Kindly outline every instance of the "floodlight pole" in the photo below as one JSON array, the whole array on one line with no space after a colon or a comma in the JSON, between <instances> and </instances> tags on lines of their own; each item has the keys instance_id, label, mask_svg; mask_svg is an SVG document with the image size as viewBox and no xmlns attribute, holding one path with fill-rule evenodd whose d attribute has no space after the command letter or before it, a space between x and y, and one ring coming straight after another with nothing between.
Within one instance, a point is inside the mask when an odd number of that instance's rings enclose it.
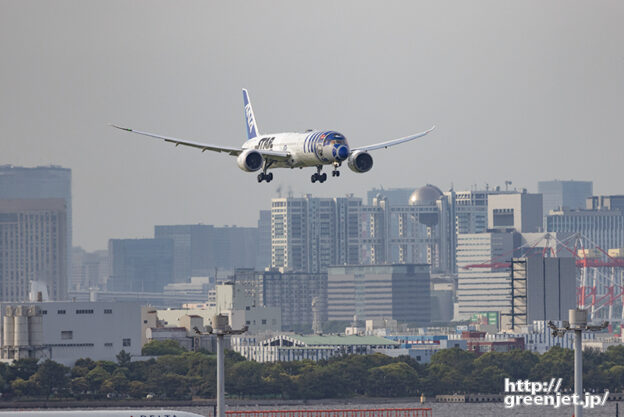
<instances>
[{"instance_id":1,"label":"floodlight pole","mask_svg":"<svg viewBox=\"0 0 624 417\"><path fill-rule=\"evenodd\" d=\"M547 325L553 330L553 336L564 336L567 331L574 331L575 336L574 343L574 375L575 393L577 400L574 405L574 417L582 417L583 410L582 403L584 397L583 392L583 377L582 354L582 331L595 331L604 329L608 326L608 322L604 322L597 326L588 326L587 317L587 310L581 309L569 309L569 321L564 321L561 328L556 327L550 320Z\"/></svg>"},{"instance_id":2,"label":"floodlight pole","mask_svg":"<svg viewBox=\"0 0 624 417\"><path fill-rule=\"evenodd\" d=\"M574 342L574 383L575 393L578 399L574 406L574 413L575 417L582 417L583 408L579 402L583 400L583 377L582 354L582 330L587 328L587 310L570 309L569 312L569 316L570 328L574 330L575 339Z\"/></svg>"},{"instance_id":3,"label":"floodlight pole","mask_svg":"<svg viewBox=\"0 0 624 417\"><path fill-rule=\"evenodd\" d=\"M224 333L220 333L216 330L215 332L217 339L217 417L225 417L225 412L224 407L225 403L224 392Z\"/></svg>"},{"instance_id":4,"label":"floodlight pole","mask_svg":"<svg viewBox=\"0 0 624 417\"><path fill-rule=\"evenodd\" d=\"M216 335L217 339L217 417L225 417L225 389L224 384L225 380L224 373L224 339L225 335L241 334L247 331L249 327L245 326L239 330L233 330L229 324L229 317L224 314L219 314L215 316L214 315L212 333Z\"/></svg>"}]
</instances>

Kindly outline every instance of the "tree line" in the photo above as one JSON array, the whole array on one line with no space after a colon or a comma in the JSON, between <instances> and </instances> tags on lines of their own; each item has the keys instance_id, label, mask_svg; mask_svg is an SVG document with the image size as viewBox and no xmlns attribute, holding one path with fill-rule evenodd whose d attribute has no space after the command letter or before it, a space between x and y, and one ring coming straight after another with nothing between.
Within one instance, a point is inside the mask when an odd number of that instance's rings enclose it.
<instances>
[{"instance_id":1,"label":"tree line","mask_svg":"<svg viewBox=\"0 0 624 417\"><path fill-rule=\"evenodd\" d=\"M306 361L266 363L250 362L232 351L226 351L226 392L229 397L303 399L344 398L359 396L382 397L406 397L424 395L463 393L498 393L503 390L505 378L538 381L563 378L562 389L571 389L573 385L573 354L571 350L555 347L540 355L528 351L490 352L480 356L457 348L442 350L434 354L429 364L423 365L406 356L392 358L381 354L344 356L318 362ZM63 399L144 398L148 395L164 399L214 398L216 391L216 357L206 352L187 352L174 343L151 342L143 352L161 356L144 361L131 361L130 355L123 351L117 356L117 362L80 359L70 368L50 360L22 359L10 364L0 364L0 390L3 399L13 400L32 399ZM592 350L584 352L584 385L586 390L601 391L608 388L611 392L624 390L624 346L615 346L602 353Z\"/></svg>"}]
</instances>

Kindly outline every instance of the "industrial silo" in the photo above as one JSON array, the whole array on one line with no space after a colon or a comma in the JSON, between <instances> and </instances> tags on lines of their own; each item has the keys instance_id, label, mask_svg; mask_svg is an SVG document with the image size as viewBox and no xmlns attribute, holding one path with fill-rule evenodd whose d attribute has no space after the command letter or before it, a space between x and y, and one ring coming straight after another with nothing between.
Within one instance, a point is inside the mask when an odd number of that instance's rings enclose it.
<instances>
[{"instance_id":1,"label":"industrial silo","mask_svg":"<svg viewBox=\"0 0 624 417\"><path fill-rule=\"evenodd\" d=\"M31 346L39 346L43 344L43 319L40 308L36 306L31 306L29 309L28 319L29 321L29 338Z\"/></svg>"},{"instance_id":2,"label":"industrial silo","mask_svg":"<svg viewBox=\"0 0 624 417\"><path fill-rule=\"evenodd\" d=\"M6 306L3 319L3 347L9 347L13 346L14 342L14 310L12 306Z\"/></svg>"},{"instance_id":3,"label":"industrial silo","mask_svg":"<svg viewBox=\"0 0 624 417\"><path fill-rule=\"evenodd\" d=\"M14 346L19 347L25 347L29 345L29 334L28 311L28 306L17 306L15 309L14 324L15 322L14 330L15 328L14 339Z\"/></svg>"}]
</instances>

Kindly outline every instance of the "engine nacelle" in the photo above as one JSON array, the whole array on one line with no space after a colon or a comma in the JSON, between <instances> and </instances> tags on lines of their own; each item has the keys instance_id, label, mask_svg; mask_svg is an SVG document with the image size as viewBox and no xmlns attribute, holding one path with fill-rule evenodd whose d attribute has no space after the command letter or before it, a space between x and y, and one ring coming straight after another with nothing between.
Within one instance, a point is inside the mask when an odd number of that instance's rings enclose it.
<instances>
[{"instance_id":1,"label":"engine nacelle","mask_svg":"<svg viewBox=\"0 0 624 417\"><path fill-rule=\"evenodd\" d=\"M237 158L237 163L240 169L247 172L253 172L258 170L262 167L264 160L261 154L257 150L249 149L242 152Z\"/></svg>"},{"instance_id":2,"label":"engine nacelle","mask_svg":"<svg viewBox=\"0 0 624 417\"><path fill-rule=\"evenodd\" d=\"M373 161L372 157L368 152L359 150L353 153L349 156L348 161L348 165L351 170L358 173L364 173L370 170L373 165Z\"/></svg>"}]
</instances>

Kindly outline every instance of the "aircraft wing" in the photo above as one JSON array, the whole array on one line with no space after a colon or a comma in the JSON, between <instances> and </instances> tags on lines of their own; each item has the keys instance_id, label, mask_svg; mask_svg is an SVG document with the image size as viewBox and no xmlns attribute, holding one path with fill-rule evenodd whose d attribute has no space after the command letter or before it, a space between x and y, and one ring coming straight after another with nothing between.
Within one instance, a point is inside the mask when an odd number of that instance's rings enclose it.
<instances>
[{"instance_id":1,"label":"aircraft wing","mask_svg":"<svg viewBox=\"0 0 624 417\"><path fill-rule=\"evenodd\" d=\"M166 136L159 135L152 133L140 131L111 124L114 127L129 132L164 140L166 142L174 143L177 146L181 145L193 147L200 149L203 151L225 152L233 156L237 156L246 149L241 148L207 144L198 142L184 140ZM274 160L284 160L290 158L292 154L286 152L262 149L255 149L267 159Z\"/></svg>"},{"instance_id":2,"label":"aircraft wing","mask_svg":"<svg viewBox=\"0 0 624 417\"><path fill-rule=\"evenodd\" d=\"M386 148L416 139L424 136L434 130L436 126L434 126L426 131L416 134L404 137L383 142L366 146L364 146L352 149L352 151L369 151L384 148Z\"/></svg>"},{"instance_id":3,"label":"aircraft wing","mask_svg":"<svg viewBox=\"0 0 624 417\"><path fill-rule=\"evenodd\" d=\"M112 124L113 127L126 131L151 137L164 140L166 142L174 143L177 146L181 145L193 147L203 150L201 151L203 152L207 150L218 152L225 152L231 154L229 155L237 156L241 153L243 149L234 147L230 147L207 144L196 142L179 139L136 130L128 128L122 127Z\"/></svg>"}]
</instances>

